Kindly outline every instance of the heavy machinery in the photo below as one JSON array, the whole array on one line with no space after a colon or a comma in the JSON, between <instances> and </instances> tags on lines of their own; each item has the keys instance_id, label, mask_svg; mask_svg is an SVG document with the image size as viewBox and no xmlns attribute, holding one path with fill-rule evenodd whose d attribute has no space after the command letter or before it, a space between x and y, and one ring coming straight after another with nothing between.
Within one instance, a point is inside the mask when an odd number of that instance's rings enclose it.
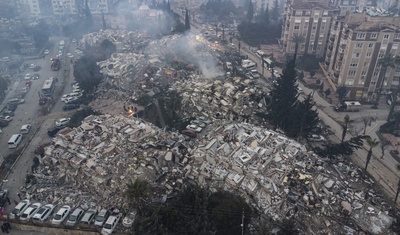
<instances>
[{"instance_id":1,"label":"heavy machinery","mask_svg":"<svg viewBox=\"0 0 400 235\"><path fill-rule=\"evenodd\" d=\"M54 71L58 71L59 70L61 66L61 62L59 58L52 58L51 61L52 61L51 65L51 69Z\"/></svg>"}]
</instances>

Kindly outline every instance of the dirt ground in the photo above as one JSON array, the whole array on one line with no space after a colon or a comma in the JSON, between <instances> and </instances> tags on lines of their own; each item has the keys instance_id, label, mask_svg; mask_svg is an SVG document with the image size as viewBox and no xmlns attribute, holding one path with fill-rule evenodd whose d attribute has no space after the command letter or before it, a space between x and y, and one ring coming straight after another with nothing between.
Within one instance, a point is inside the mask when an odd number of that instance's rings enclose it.
<instances>
[{"instance_id":1,"label":"dirt ground","mask_svg":"<svg viewBox=\"0 0 400 235\"><path fill-rule=\"evenodd\" d=\"M261 50L269 56L271 56L273 53L273 56L278 62L283 63L284 61L283 53L278 44L272 44L268 45L261 45Z\"/></svg>"}]
</instances>

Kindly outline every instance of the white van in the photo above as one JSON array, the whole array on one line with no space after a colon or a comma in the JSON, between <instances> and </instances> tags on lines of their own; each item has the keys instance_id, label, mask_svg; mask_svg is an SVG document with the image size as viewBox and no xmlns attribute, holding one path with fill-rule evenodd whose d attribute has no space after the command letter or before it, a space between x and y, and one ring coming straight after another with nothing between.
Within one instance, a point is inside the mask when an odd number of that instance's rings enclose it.
<instances>
[{"instance_id":1,"label":"white van","mask_svg":"<svg viewBox=\"0 0 400 235\"><path fill-rule=\"evenodd\" d=\"M15 148L16 148L21 141L22 139L22 134L16 134L12 135L8 142L8 146L10 149Z\"/></svg>"}]
</instances>

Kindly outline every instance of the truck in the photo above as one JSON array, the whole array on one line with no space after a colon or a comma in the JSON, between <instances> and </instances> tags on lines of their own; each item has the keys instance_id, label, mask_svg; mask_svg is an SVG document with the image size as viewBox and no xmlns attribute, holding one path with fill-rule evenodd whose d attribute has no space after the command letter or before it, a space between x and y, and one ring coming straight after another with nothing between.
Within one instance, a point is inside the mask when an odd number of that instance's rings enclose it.
<instances>
[{"instance_id":1,"label":"truck","mask_svg":"<svg viewBox=\"0 0 400 235\"><path fill-rule=\"evenodd\" d=\"M360 111L360 110L362 106L360 102L356 101L345 101L340 103L334 107L334 110L338 112L355 112Z\"/></svg>"},{"instance_id":2,"label":"truck","mask_svg":"<svg viewBox=\"0 0 400 235\"><path fill-rule=\"evenodd\" d=\"M51 61L52 61L51 65L51 69L54 71L58 71L59 70L61 66L61 62L59 58L52 58Z\"/></svg>"}]
</instances>

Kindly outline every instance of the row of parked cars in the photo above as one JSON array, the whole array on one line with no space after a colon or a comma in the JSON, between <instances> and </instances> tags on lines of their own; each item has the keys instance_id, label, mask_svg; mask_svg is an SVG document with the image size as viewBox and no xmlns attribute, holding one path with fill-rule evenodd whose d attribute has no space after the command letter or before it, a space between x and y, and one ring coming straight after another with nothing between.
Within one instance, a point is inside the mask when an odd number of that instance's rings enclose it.
<instances>
[{"instance_id":1,"label":"row of parked cars","mask_svg":"<svg viewBox=\"0 0 400 235\"><path fill-rule=\"evenodd\" d=\"M77 225L87 227L93 225L101 228L101 234L112 234L122 217L122 213L111 211L107 209L103 209L99 211L95 208L91 208L85 211L80 208L72 209L68 204L61 207L55 212L56 205L50 204L43 205L39 202L33 203L26 199L19 202L10 214L10 219L14 219L19 218L20 221L25 222L31 221L35 224L42 224L49 220L50 224L56 226L64 225L67 226L75 226ZM136 216L136 212L135 211L128 214L122 221L123 226L128 228L131 227Z\"/></svg>"}]
</instances>

